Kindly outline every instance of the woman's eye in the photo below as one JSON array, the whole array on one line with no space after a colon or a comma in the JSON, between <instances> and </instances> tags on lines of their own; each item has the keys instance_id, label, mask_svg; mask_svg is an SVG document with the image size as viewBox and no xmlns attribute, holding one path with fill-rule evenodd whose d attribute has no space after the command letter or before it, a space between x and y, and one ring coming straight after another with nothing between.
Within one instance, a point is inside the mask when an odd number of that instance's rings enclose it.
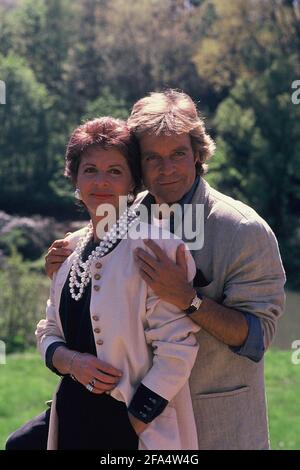
<instances>
[{"instance_id":1,"label":"woman's eye","mask_svg":"<svg viewBox=\"0 0 300 470\"><path fill-rule=\"evenodd\" d=\"M86 168L84 171L84 173L91 173L96 171L96 169L92 167L88 167L90 168Z\"/></svg>"},{"instance_id":2,"label":"woman's eye","mask_svg":"<svg viewBox=\"0 0 300 470\"><path fill-rule=\"evenodd\" d=\"M109 172L113 174L120 175L121 173L122 172L118 169L110 169Z\"/></svg>"}]
</instances>

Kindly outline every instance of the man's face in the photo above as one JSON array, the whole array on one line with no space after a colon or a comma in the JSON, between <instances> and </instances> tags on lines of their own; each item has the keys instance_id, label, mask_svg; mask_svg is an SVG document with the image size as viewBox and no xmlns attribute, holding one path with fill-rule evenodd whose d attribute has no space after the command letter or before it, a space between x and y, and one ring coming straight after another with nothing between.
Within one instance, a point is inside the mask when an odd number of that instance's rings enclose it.
<instances>
[{"instance_id":1,"label":"man's face","mask_svg":"<svg viewBox=\"0 0 300 470\"><path fill-rule=\"evenodd\" d=\"M189 134L175 134L170 136L164 135L160 136L144 135L140 138L140 143L142 162L143 181L150 193L154 196L157 203L174 203L178 201L189 191L192 186L196 176L195 159Z\"/></svg>"}]
</instances>

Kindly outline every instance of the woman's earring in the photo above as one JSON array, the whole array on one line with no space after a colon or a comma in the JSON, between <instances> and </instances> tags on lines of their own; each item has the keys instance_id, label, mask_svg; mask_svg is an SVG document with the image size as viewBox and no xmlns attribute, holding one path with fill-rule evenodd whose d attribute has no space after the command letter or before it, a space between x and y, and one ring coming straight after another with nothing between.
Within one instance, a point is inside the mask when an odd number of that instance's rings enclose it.
<instances>
[{"instance_id":1,"label":"woman's earring","mask_svg":"<svg viewBox=\"0 0 300 470\"><path fill-rule=\"evenodd\" d=\"M132 203L135 199L135 197L133 193L128 193L127 197L127 201L128 203Z\"/></svg>"},{"instance_id":2,"label":"woman's earring","mask_svg":"<svg viewBox=\"0 0 300 470\"><path fill-rule=\"evenodd\" d=\"M81 194L79 188L76 188L75 193L74 191L74 195L77 200L81 200L82 198L81 199Z\"/></svg>"}]
</instances>

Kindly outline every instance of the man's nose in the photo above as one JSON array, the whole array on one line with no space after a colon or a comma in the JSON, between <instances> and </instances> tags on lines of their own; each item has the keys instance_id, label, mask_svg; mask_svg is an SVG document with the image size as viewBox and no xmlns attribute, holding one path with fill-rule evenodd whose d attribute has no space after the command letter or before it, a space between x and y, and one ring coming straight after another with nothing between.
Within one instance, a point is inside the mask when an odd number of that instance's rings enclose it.
<instances>
[{"instance_id":1,"label":"man's nose","mask_svg":"<svg viewBox=\"0 0 300 470\"><path fill-rule=\"evenodd\" d=\"M167 176L172 174L174 171L174 166L172 161L168 159L164 159L164 160L161 165L161 170L160 168L161 173L162 173Z\"/></svg>"}]
</instances>

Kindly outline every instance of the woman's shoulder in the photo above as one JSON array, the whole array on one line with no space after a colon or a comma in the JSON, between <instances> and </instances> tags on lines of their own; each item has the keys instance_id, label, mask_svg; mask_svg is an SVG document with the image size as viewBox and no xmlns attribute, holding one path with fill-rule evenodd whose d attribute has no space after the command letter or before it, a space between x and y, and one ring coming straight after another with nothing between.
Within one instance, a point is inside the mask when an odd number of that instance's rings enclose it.
<instances>
[{"instance_id":1,"label":"woman's shoulder","mask_svg":"<svg viewBox=\"0 0 300 470\"><path fill-rule=\"evenodd\" d=\"M184 245L186 252L186 259L188 271L188 280L190 281L194 278L196 271L194 260L187 246L182 239L170 232L160 227L140 221L135 227L134 231L129 230L130 241L132 250L138 247L142 247L146 251L153 256L153 253L150 247L144 244L143 240L150 239L154 241L172 261L176 262L176 256L178 245Z\"/></svg>"},{"instance_id":2,"label":"woman's shoulder","mask_svg":"<svg viewBox=\"0 0 300 470\"><path fill-rule=\"evenodd\" d=\"M69 234L65 239L69 243L68 248L73 249L75 249L77 243L80 238L84 235L86 230L86 226L78 230Z\"/></svg>"},{"instance_id":3,"label":"woman's shoulder","mask_svg":"<svg viewBox=\"0 0 300 470\"><path fill-rule=\"evenodd\" d=\"M165 229L161 227L141 221L139 221L138 224L134 224L134 226L130 228L129 233L129 237L135 244L139 245L143 244L143 239L150 239L156 242L160 247L168 252L169 251L177 248L179 245L184 243L181 239L172 233Z\"/></svg>"}]
</instances>

